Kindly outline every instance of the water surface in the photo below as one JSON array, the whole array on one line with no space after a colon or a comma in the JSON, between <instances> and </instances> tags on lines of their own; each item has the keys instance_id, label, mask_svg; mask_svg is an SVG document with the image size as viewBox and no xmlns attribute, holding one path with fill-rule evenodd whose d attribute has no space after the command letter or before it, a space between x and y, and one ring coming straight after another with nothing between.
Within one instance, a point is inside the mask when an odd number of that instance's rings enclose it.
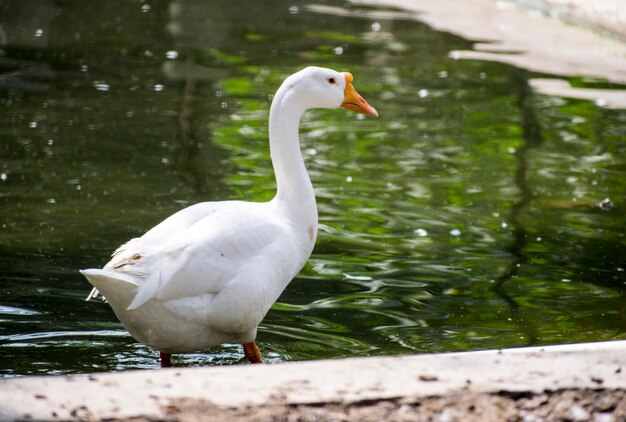
<instances>
[{"instance_id":1,"label":"water surface","mask_svg":"<svg viewBox=\"0 0 626 422\"><path fill-rule=\"evenodd\" d=\"M357 356L425 353L619 339L626 339L626 249L624 209L626 186L626 111L605 109L591 102L534 94L527 81L537 75L503 64L449 58L449 51L471 49L473 42L434 30L395 11L352 7L336 1L317 3L332 9L308 8L308 2L237 2L224 11L219 2L188 0L155 2L100 2L4 1L0 6L0 232L0 375L76 373L158 367L156 352L129 337L106 303L83 301L91 288L77 270L104 265L113 249L185 206L205 200L241 199L259 201L271 199L275 187L267 145L267 117L272 95L284 77L311 63L354 73L356 87L380 113L380 119L366 119L343 110L311 110L302 123L301 145L318 197L320 232L312 258L263 321L257 340L269 362ZM176 365L240 364L244 359L239 344L229 344L177 358ZM577 84L599 84L580 78Z\"/></svg>"}]
</instances>

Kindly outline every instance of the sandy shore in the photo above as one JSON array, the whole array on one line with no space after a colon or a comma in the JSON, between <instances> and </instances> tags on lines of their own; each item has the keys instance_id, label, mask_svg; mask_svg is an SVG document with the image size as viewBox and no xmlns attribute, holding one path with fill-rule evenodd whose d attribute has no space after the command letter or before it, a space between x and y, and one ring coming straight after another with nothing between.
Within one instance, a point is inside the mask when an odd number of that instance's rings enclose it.
<instances>
[{"instance_id":1,"label":"sandy shore","mask_svg":"<svg viewBox=\"0 0 626 422\"><path fill-rule=\"evenodd\" d=\"M466 421L536 420L607 421L626 420L626 341L608 342L457 353L294 362L274 365L245 365L201 368L178 368L69 376L29 377L0 380L0 421L32 420L110 421L121 420L180 421L211 420L278 421L417 421L423 420Z\"/></svg>"}]
</instances>

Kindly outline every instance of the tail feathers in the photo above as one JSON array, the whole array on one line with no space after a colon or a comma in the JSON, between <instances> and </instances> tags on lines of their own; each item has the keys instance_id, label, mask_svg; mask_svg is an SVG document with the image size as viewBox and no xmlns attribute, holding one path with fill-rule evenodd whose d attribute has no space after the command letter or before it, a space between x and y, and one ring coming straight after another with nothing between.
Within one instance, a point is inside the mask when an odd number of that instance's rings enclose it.
<instances>
[{"instance_id":1,"label":"tail feathers","mask_svg":"<svg viewBox=\"0 0 626 422\"><path fill-rule=\"evenodd\" d=\"M85 300L85 301L89 301L98 297L99 295L99 291L94 287L89 294Z\"/></svg>"},{"instance_id":2,"label":"tail feathers","mask_svg":"<svg viewBox=\"0 0 626 422\"><path fill-rule=\"evenodd\" d=\"M94 287L87 299L88 300L97 297L99 293L103 295L109 303L127 307L136 295L137 290L139 286L138 282L133 277L123 273L115 272L99 269L87 269L80 271Z\"/></svg>"}]
</instances>

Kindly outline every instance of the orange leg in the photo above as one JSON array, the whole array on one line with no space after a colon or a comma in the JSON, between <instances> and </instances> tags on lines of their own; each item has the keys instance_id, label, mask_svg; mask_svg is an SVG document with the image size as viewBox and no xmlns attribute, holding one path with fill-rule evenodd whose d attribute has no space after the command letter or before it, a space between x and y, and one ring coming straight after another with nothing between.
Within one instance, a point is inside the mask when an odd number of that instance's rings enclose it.
<instances>
[{"instance_id":1,"label":"orange leg","mask_svg":"<svg viewBox=\"0 0 626 422\"><path fill-rule=\"evenodd\" d=\"M160 352L160 359L161 367L163 368L167 368L172 367L171 356L172 356L170 353Z\"/></svg>"},{"instance_id":2,"label":"orange leg","mask_svg":"<svg viewBox=\"0 0 626 422\"><path fill-rule=\"evenodd\" d=\"M263 363L262 357L261 357L259 349L254 340L243 344L244 352L245 355L251 363L255 364L258 363Z\"/></svg>"}]
</instances>

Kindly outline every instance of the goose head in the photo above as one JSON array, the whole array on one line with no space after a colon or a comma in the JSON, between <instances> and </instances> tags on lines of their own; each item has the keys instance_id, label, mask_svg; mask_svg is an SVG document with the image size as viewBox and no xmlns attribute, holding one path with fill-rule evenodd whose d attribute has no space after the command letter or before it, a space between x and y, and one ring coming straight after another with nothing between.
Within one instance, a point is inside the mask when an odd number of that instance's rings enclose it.
<instances>
[{"instance_id":1,"label":"goose head","mask_svg":"<svg viewBox=\"0 0 626 422\"><path fill-rule=\"evenodd\" d=\"M297 97L297 102L302 105L305 109L318 108L335 108L340 107L370 116L377 117L378 113L374 108L367 103L355 89L352 84L353 76L348 72L339 72L325 68L310 66L292 75L284 81L284 85L289 90L289 94Z\"/></svg>"}]
</instances>

